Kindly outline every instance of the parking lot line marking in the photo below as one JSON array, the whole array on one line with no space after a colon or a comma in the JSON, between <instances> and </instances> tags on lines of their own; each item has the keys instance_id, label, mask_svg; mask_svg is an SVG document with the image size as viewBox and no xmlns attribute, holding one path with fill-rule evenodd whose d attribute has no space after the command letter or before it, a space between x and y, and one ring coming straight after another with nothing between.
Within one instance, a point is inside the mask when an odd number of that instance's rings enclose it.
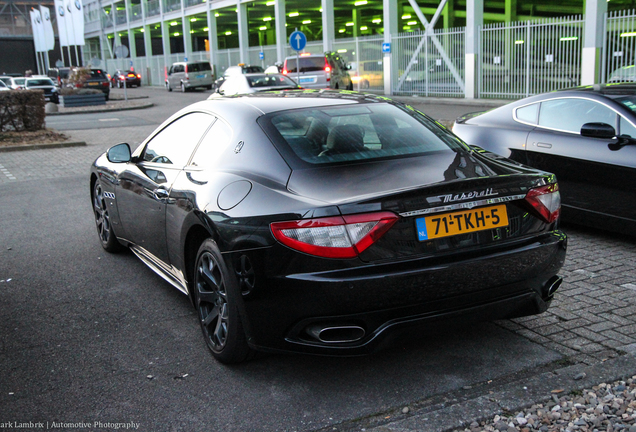
<instances>
[{"instance_id":1,"label":"parking lot line marking","mask_svg":"<svg viewBox=\"0 0 636 432\"><path fill-rule=\"evenodd\" d=\"M12 180L16 180L16 177L7 169L2 165L0 163L0 172L2 172L8 179Z\"/></svg>"},{"instance_id":2,"label":"parking lot line marking","mask_svg":"<svg viewBox=\"0 0 636 432\"><path fill-rule=\"evenodd\" d=\"M117 118L108 118L106 119L100 119L98 120L102 122L119 121L119 119Z\"/></svg>"}]
</instances>

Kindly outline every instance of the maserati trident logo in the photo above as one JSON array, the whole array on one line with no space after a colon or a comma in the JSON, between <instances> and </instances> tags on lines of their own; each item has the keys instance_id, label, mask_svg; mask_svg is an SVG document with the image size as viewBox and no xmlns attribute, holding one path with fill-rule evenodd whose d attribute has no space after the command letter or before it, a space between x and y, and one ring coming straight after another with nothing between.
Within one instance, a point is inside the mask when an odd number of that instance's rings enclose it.
<instances>
[{"instance_id":1,"label":"maserati trident logo","mask_svg":"<svg viewBox=\"0 0 636 432\"><path fill-rule=\"evenodd\" d=\"M465 192L460 194L453 194L441 195L427 198L428 204L443 203L450 203L454 202L467 200L471 199L482 198L493 196L497 196L499 194L495 192L494 193L492 188L488 188L480 191Z\"/></svg>"}]
</instances>

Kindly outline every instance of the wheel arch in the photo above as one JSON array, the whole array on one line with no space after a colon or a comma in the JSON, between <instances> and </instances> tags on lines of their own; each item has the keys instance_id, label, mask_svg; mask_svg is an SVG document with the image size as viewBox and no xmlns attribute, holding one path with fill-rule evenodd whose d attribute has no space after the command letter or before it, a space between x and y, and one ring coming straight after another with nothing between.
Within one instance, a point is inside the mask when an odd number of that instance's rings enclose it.
<instances>
[{"instance_id":1,"label":"wheel arch","mask_svg":"<svg viewBox=\"0 0 636 432\"><path fill-rule=\"evenodd\" d=\"M194 307L194 300L192 285L194 278L194 271L195 263L199 249L205 240L209 238L218 243L218 234L200 224L194 224L188 229L183 246L183 259L185 276L188 284L188 291L190 300Z\"/></svg>"}]
</instances>

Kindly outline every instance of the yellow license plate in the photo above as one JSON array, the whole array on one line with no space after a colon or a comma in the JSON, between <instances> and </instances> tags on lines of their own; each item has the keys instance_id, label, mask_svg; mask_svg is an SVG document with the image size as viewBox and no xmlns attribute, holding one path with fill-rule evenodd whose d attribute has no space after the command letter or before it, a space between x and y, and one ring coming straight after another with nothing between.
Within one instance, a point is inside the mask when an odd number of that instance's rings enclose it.
<instances>
[{"instance_id":1,"label":"yellow license plate","mask_svg":"<svg viewBox=\"0 0 636 432\"><path fill-rule=\"evenodd\" d=\"M445 213L418 218L416 221L419 241L424 241L444 237L473 232L508 226L509 223L505 204L450 213Z\"/></svg>"},{"instance_id":2,"label":"yellow license plate","mask_svg":"<svg viewBox=\"0 0 636 432\"><path fill-rule=\"evenodd\" d=\"M97 82L89 82L88 85L91 86L95 86L100 84Z\"/></svg>"}]
</instances>

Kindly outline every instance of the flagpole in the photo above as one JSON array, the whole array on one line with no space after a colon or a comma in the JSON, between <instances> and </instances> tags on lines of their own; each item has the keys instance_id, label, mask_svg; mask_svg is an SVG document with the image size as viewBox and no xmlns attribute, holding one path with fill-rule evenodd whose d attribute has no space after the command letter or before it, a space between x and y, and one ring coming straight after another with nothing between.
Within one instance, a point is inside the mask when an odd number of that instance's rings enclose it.
<instances>
[{"instance_id":1,"label":"flagpole","mask_svg":"<svg viewBox=\"0 0 636 432\"><path fill-rule=\"evenodd\" d=\"M81 62L79 56L77 48L77 45L75 45L75 51L77 62L79 67L83 66L83 62Z\"/></svg>"}]
</instances>

